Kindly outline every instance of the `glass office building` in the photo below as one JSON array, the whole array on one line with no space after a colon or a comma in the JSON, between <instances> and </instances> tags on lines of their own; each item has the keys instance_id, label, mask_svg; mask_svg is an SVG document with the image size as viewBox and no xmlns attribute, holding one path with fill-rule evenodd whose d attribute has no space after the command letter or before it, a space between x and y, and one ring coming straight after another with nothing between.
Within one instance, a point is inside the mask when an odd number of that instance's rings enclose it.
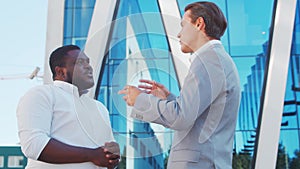
<instances>
[{"instance_id":1,"label":"glass office building","mask_svg":"<svg viewBox=\"0 0 300 169\"><path fill-rule=\"evenodd\" d=\"M188 59L189 55L181 53L177 35L180 28L180 22L185 5L196 1L190 0L112 0L108 1L100 0L49 0L47 41L45 63L47 64L49 55L56 47L65 44L75 44L80 46L90 58L97 84L88 94L106 105L110 113L110 118L116 140L121 145L122 161L119 168L139 168L160 169L164 168L172 141L173 131L160 126L135 120L129 117L130 109L116 92L127 84L137 85L140 78L152 79L165 85L174 94L178 95L189 66ZM239 0L213 0L223 11L228 21L228 27L221 40L225 48L232 57L237 66L241 81L242 95L233 148L233 168L287 168L291 169L300 168L300 123L298 113L298 103L300 103L300 61L299 57L300 49L300 0ZM51 82L50 72L45 64L45 83Z\"/></svg>"}]
</instances>

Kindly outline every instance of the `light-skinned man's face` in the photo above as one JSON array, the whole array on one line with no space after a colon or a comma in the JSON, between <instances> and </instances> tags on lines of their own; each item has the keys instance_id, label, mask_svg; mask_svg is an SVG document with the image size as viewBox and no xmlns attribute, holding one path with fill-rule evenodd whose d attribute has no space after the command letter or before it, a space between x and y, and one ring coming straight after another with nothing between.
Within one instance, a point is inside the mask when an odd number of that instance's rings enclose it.
<instances>
[{"instance_id":1,"label":"light-skinned man's face","mask_svg":"<svg viewBox=\"0 0 300 169\"><path fill-rule=\"evenodd\" d=\"M92 68L89 63L89 59L84 53L79 50L73 50L68 52L68 55L65 60L66 64L67 73L67 77L68 81L78 87L79 90L83 90L91 88L94 84L93 76L93 72Z\"/></svg>"},{"instance_id":2,"label":"light-skinned man's face","mask_svg":"<svg viewBox=\"0 0 300 169\"><path fill-rule=\"evenodd\" d=\"M181 30L178 34L177 36L178 36L180 43L182 52L185 53L191 53L195 51L196 50L195 48L199 31L196 26L196 25L191 22L192 20L190 16L190 10L186 11L181 21Z\"/></svg>"}]
</instances>

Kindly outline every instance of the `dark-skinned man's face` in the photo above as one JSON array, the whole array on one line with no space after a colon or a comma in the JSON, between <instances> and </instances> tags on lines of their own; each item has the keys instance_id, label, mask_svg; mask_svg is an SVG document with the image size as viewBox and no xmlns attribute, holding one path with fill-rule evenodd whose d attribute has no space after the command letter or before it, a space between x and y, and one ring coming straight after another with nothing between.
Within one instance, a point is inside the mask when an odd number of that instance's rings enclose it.
<instances>
[{"instance_id":1,"label":"dark-skinned man's face","mask_svg":"<svg viewBox=\"0 0 300 169\"><path fill-rule=\"evenodd\" d=\"M67 70L67 76L65 81L66 81L78 87L79 90L83 90L91 88L94 84L93 75L93 71L91 66L89 63L89 59L84 53L79 50L72 50L68 52L68 56L66 57L65 58L65 67Z\"/></svg>"}]
</instances>

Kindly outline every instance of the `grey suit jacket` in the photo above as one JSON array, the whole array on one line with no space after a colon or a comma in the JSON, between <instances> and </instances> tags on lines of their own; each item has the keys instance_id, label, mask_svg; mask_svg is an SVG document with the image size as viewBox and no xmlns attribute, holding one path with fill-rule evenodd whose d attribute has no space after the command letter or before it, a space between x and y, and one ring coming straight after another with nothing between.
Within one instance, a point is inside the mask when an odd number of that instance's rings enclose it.
<instances>
[{"instance_id":1,"label":"grey suit jacket","mask_svg":"<svg viewBox=\"0 0 300 169\"><path fill-rule=\"evenodd\" d=\"M131 117L148 122L154 122L175 130L171 151L168 163L168 169L228 169L232 168L232 159L233 141L236 122L240 99L240 88L239 79L236 67L231 58L224 49L220 41L214 40L207 43L195 52L192 56L192 61L189 72L184 81L183 86L178 97L171 95L165 100L160 99L152 95L143 93L138 96L135 104L132 110Z\"/></svg>"}]
</instances>

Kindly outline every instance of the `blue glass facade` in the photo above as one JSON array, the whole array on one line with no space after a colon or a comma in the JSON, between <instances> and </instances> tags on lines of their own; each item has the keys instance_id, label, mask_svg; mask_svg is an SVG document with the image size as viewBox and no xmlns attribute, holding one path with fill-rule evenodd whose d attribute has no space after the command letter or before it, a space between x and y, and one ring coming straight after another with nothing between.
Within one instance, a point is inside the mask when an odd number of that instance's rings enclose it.
<instances>
[{"instance_id":1,"label":"blue glass facade","mask_svg":"<svg viewBox=\"0 0 300 169\"><path fill-rule=\"evenodd\" d=\"M112 125L115 133L116 138L120 144L122 149L126 149L126 141L128 137L130 141L129 145L133 148L133 156L126 154L127 158L134 158L133 164L134 168L164 168L164 154L162 142L159 142L154 130L151 128L150 124L133 120L131 129L128 129L128 125L127 108L124 102L120 96L113 96L126 84L134 84L138 79L147 77L165 84L174 92L178 94L178 88L172 61L169 52L169 48L160 15L157 13L159 10L157 2L146 3L142 1L130 0L120 0L117 5L116 12L109 44L109 49L105 57L105 64L102 68L99 83L97 95L98 100L106 104L110 111ZM166 129L157 135L163 135L168 141L164 142L163 144L170 145L171 135L172 133ZM128 79L129 68L134 66L133 79ZM154 12L157 14L141 14L145 12ZM150 23L151 20L155 20L155 24Z\"/></svg>"},{"instance_id":2,"label":"blue glass facade","mask_svg":"<svg viewBox=\"0 0 300 169\"><path fill-rule=\"evenodd\" d=\"M94 8L95 2L95 0L66 0L65 3L65 7L64 32L63 43L66 44L74 44L79 46L82 48L85 46L86 40L88 33L89 27L91 20Z\"/></svg>"},{"instance_id":3,"label":"blue glass facade","mask_svg":"<svg viewBox=\"0 0 300 169\"><path fill-rule=\"evenodd\" d=\"M108 48L101 71L97 88L96 98L105 104L109 110L111 122L116 139L121 144L121 153L126 154L126 146L133 146L133 154L135 158L133 164L134 168L164 168L164 159L168 154L168 150L171 143L172 131L166 129L159 131L149 124L134 120L129 125L127 115L127 108L121 97L115 93L126 84L135 84L139 78L150 78L163 84L175 94L179 93L178 81L165 31L157 1L127 0L118 0L114 13L113 22L109 39ZM275 4L273 0L250 0L228 0L224 1L212 0L220 6L228 21L228 28L221 40L226 49L233 58L237 66L241 80L242 96L238 118L233 149L234 157L233 168L249 168L253 157L261 98L265 73L268 57L268 45L272 36L271 28L273 8ZM283 114L277 167L297 168L296 162L300 157L300 124L298 115L300 86L300 61L299 57L300 49L300 23L299 2L298 0L290 63ZM65 9L64 44L75 44L84 48L96 0L65 0ZM176 0L182 15L185 6L195 0ZM128 74L132 74L134 78L128 79ZM134 67L134 72L130 72L129 67ZM159 141L162 136L164 142Z\"/></svg>"}]
</instances>

